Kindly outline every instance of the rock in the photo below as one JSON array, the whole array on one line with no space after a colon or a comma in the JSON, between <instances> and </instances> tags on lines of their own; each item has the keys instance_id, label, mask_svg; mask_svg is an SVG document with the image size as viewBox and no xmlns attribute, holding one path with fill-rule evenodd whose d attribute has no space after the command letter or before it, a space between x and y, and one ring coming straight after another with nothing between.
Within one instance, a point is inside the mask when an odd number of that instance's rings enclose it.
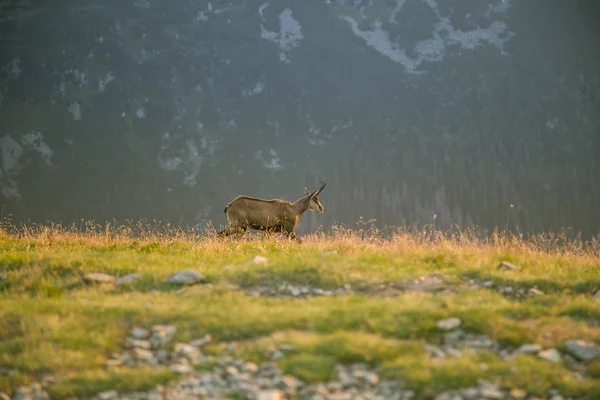
<instances>
[{"instance_id":1,"label":"rock","mask_svg":"<svg viewBox=\"0 0 600 400\"><path fill-rule=\"evenodd\" d=\"M140 275L136 273L132 273L121 277L115 280L114 285L117 286L127 285L132 283L137 280L141 279L141 275Z\"/></svg>"},{"instance_id":2,"label":"rock","mask_svg":"<svg viewBox=\"0 0 600 400\"><path fill-rule=\"evenodd\" d=\"M269 261L268 260L267 258L263 256L257 255L252 259L252 263L257 264L265 264Z\"/></svg>"},{"instance_id":3,"label":"rock","mask_svg":"<svg viewBox=\"0 0 600 400\"><path fill-rule=\"evenodd\" d=\"M152 343L152 348L158 348L170 342L173 338L176 332L176 327L172 325L156 325L152 327L152 335L150 339L151 345Z\"/></svg>"},{"instance_id":4,"label":"rock","mask_svg":"<svg viewBox=\"0 0 600 400\"><path fill-rule=\"evenodd\" d=\"M600 290L599 288L593 296L594 299L599 300L600 300Z\"/></svg>"},{"instance_id":5,"label":"rock","mask_svg":"<svg viewBox=\"0 0 600 400\"><path fill-rule=\"evenodd\" d=\"M185 364L174 364L170 366L171 371L184 375L184 374L188 374L192 372L192 368L189 365Z\"/></svg>"},{"instance_id":6,"label":"rock","mask_svg":"<svg viewBox=\"0 0 600 400\"><path fill-rule=\"evenodd\" d=\"M245 372L254 373L255 373L259 371L259 368L257 364L252 362L247 362L243 364L243 369Z\"/></svg>"},{"instance_id":7,"label":"rock","mask_svg":"<svg viewBox=\"0 0 600 400\"><path fill-rule=\"evenodd\" d=\"M580 340L570 340L565 343L565 347L566 351L577 359L581 361L588 362L592 361L600 357L600 346L587 342Z\"/></svg>"},{"instance_id":8,"label":"rock","mask_svg":"<svg viewBox=\"0 0 600 400\"><path fill-rule=\"evenodd\" d=\"M538 289L534 287L533 287L528 290L528 294L532 296L543 296L545 293Z\"/></svg>"},{"instance_id":9,"label":"rock","mask_svg":"<svg viewBox=\"0 0 600 400\"><path fill-rule=\"evenodd\" d=\"M201 282L204 278L203 275L196 271L189 269L173 273L166 278L163 282L169 284L193 284Z\"/></svg>"},{"instance_id":10,"label":"rock","mask_svg":"<svg viewBox=\"0 0 600 400\"><path fill-rule=\"evenodd\" d=\"M330 400L353 400L353 398L352 394L345 392L338 392L336 393L332 393L327 396L327 399Z\"/></svg>"},{"instance_id":11,"label":"rock","mask_svg":"<svg viewBox=\"0 0 600 400\"><path fill-rule=\"evenodd\" d=\"M563 361L566 367L573 371L583 373L585 372L585 366L572 356L566 353L563 357Z\"/></svg>"},{"instance_id":12,"label":"rock","mask_svg":"<svg viewBox=\"0 0 600 400\"><path fill-rule=\"evenodd\" d=\"M494 284L494 282L490 280L483 282L482 286L488 288L492 287Z\"/></svg>"},{"instance_id":13,"label":"rock","mask_svg":"<svg viewBox=\"0 0 600 400\"><path fill-rule=\"evenodd\" d=\"M329 252L325 252L324 255L327 256L333 256L338 254L338 252L336 251L327 251Z\"/></svg>"},{"instance_id":14,"label":"rock","mask_svg":"<svg viewBox=\"0 0 600 400\"><path fill-rule=\"evenodd\" d=\"M452 400L452 394L449 392L444 392L437 395L434 400Z\"/></svg>"},{"instance_id":15,"label":"rock","mask_svg":"<svg viewBox=\"0 0 600 400\"><path fill-rule=\"evenodd\" d=\"M477 388L471 387L472 388L468 388L461 391L463 397L467 399L473 399L477 398L479 394L479 390Z\"/></svg>"},{"instance_id":16,"label":"rock","mask_svg":"<svg viewBox=\"0 0 600 400\"><path fill-rule=\"evenodd\" d=\"M212 342L212 337L210 334L206 334L204 337L190 341L190 345L197 347L203 347L207 345Z\"/></svg>"},{"instance_id":17,"label":"rock","mask_svg":"<svg viewBox=\"0 0 600 400\"><path fill-rule=\"evenodd\" d=\"M425 346L425 350L428 355L432 358L435 358L442 359L446 358L446 355L443 350L436 346L435 346L427 344Z\"/></svg>"},{"instance_id":18,"label":"rock","mask_svg":"<svg viewBox=\"0 0 600 400\"><path fill-rule=\"evenodd\" d=\"M537 356L548 361L556 363L560 363L562 359L560 354L556 349L552 348L539 352Z\"/></svg>"},{"instance_id":19,"label":"rock","mask_svg":"<svg viewBox=\"0 0 600 400\"><path fill-rule=\"evenodd\" d=\"M234 366L228 366L225 370L226 374L231 376L238 375L239 373L238 369Z\"/></svg>"},{"instance_id":20,"label":"rock","mask_svg":"<svg viewBox=\"0 0 600 400\"><path fill-rule=\"evenodd\" d=\"M367 383L374 386L375 384L376 386L379 382L379 376L376 374L372 372L370 372L366 374L364 378Z\"/></svg>"},{"instance_id":21,"label":"rock","mask_svg":"<svg viewBox=\"0 0 600 400\"><path fill-rule=\"evenodd\" d=\"M480 378L478 381L479 391L479 395L486 399L504 399L504 393L500 389L498 384L489 382Z\"/></svg>"},{"instance_id":22,"label":"rock","mask_svg":"<svg viewBox=\"0 0 600 400\"><path fill-rule=\"evenodd\" d=\"M287 389L293 392L297 391L302 385L302 382L298 379L291 375L285 375L282 379L282 383L285 387Z\"/></svg>"},{"instance_id":23,"label":"rock","mask_svg":"<svg viewBox=\"0 0 600 400\"><path fill-rule=\"evenodd\" d=\"M85 275L84 275L83 279L85 282L92 283L109 283L113 282L115 278L112 276L107 274L101 273L89 273Z\"/></svg>"},{"instance_id":24,"label":"rock","mask_svg":"<svg viewBox=\"0 0 600 400\"><path fill-rule=\"evenodd\" d=\"M136 327L130 332L130 336L135 339L146 339L150 336L150 332L147 329Z\"/></svg>"},{"instance_id":25,"label":"rock","mask_svg":"<svg viewBox=\"0 0 600 400\"><path fill-rule=\"evenodd\" d=\"M118 394L117 391L113 390L108 390L110 391L105 391L100 393L97 395L99 400L111 400L116 399L118 398Z\"/></svg>"},{"instance_id":26,"label":"rock","mask_svg":"<svg viewBox=\"0 0 600 400\"><path fill-rule=\"evenodd\" d=\"M482 388L484 389L480 389L480 394L483 398L488 399L504 399L504 393L498 389L496 388Z\"/></svg>"},{"instance_id":27,"label":"rock","mask_svg":"<svg viewBox=\"0 0 600 400\"><path fill-rule=\"evenodd\" d=\"M541 345L537 344L522 344L515 352L519 354L528 354L537 353L541 351L542 349Z\"/></svg>"},{"instance_id":28,"label":"rock","mask_svg":"<svg viewBox=\"0 0 600 400\"><path fill-rule=\"evenodd\" d=\"M20 387L18 388L17 388L14 394L13 400L33 400L30 389L25 387Z\"/></svg>"},{"instance_id":29,"label":"rock","mask_svg":"<svg viewBox=\"0 0 600 400\"><path fill-rule=\"evenodd\" d=\"M453 331L444 333L444 344L448 346L455 346L459 344L464 338L465 337L465 333L460 330L457 330Z\"/></svg>"},{"instance_id":30,"label":"rock","mask_svg":"<svg viewBox=\"0 0 600 400\"><path fill-rule=\"evenodd\" d=\"M136 348L151 349L151 342L147 340L140 340L131 338L127 338L126 341L126 345L129 347Z\"/></svg>"},{"instance_id":31,"label":"rock","mask_svg":"<svg viewBox=\"0 0 600 400\"><path fill-rule=\"evenodd\" d=\"M512 399L519 400L523 399L526 397L526 393L524 390L517 388L515 388L510 391L510 396Z\"/></svg>"},{"instance_id":32,"label":"rock","mask_svg":"<svg viewBox=\"0 0 600 400\"><path fill-rule=\"evenodd\" d=\"M177 343L174 347L174 351L177 355L185 358L193 364L197 364L200 359L200 353L197 348L189 344Z\"/></svg>"},{"instance_id":33,"label":"rock","mask_svg":"<svg viewBox=\"0 0 600 400\"><path fill-rule=\"evenodd\" d=\"M141 348L136 348L132 351L134 355L137 360L145 362L152 365L156 363L156 361L153 353L149 350Z\"/></svg>"},{"instance_id":34,"label":"rock","mask_svg":"<svg viewBox=\"0 0 600 400\"><path fill-rule=\"evenodd\" d=\"M439 329L446 330L452 330L457 328L461 326L462 322L459 318L451 317L437 322L437 326Z\"/></svg>"},{"instance_id":35,"label":"rock","mask_svg":"<svg viewBox=\"0 0 600 400\"><path fill-rule=\"evenodd\" d=\"M283 400L285 399L284 395L281 391L277 390L262 390L258 392L256 396L256 400Z\"/></svg>"},{"instance_id":36,"label":"rock","mask_svg":"<svg viewBox=\"0 0 600 400\"><path fill-rule=\"evenodd\" d=\"M498 266L499 269L510 270L514 270L518 271L522 269L521 268L511 263L506 261L502 261Z\"/></svg>"},{"instance_id":37,"label":"rock","mask_svg":"<svg viewBox=\"0 0 600 400\"><path fill-rule=\"evenodd\" d=\"M550 400L564 400L563 396L562 396L558 394L555 394L550 397Z\"/></svg>"}]
</instances>

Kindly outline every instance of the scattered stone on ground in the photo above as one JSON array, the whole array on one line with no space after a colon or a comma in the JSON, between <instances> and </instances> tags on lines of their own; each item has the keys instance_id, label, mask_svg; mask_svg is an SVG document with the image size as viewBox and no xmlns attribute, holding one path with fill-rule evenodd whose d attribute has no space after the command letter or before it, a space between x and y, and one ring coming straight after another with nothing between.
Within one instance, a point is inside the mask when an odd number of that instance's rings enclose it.
<instances>
[{"instance_id":1,"label":"scattered stone on ground","mask_svg":"<svg viewBox=\"0 0 600 400\"><path fill-rule=\"evenodd\" d=\"M165 367L181 375L181 380L175 381L165 386L160 386L146 393L119 394L111 389L96 395L95 400L154 398L229 398L233 397L246 399L283 400L287 399L312 400L318 399L329 400L354 399L393 400L408 400L414 398L414 392L402 389L399 382L382 380L377 371L363 364L339 365L335 367L335 379L330 382L313 385L308 384L294 376L285 374L272 360L258 365L254 363L236 359L231 356L229 347L217 358L203 355L200 348L212 340L210 335L185 343L173 343L176 332L175 326L165 325L156 325L149 329L135 327L125 340L126 350L120 354L111 354L109 360L120 359L123 364L133 366L144 364L149 364L155 367ZM281 358L294 349L291 345L283 343L269 349L267 354L279 353ZM148 337L152 343L151 349L147 349L146 339L148 331L153 333ZM155 343L155 337L161 338L160 342ZM142 345L132 349L131 345ZM199 366L201 370L196 370L194 366Z\"/></svg>"},{"instance_id":2,"label":"scattered stone on ground","mask_svg":"<svg viewBox=\"0 0 600 400\"><path fill-rule=\"evenodd\" d=\"M554 348L551 348L546 350L540 351L537 356L548 361L556 363L560 363L562 360L562 358L559 352L559 351Z\"/></svg>"},{"instance_id":3,"label":"scattered stone on ground","mask_svg":"<svg viewBox=\"0 0 600 400\"><path fill-rule=\"evenodd\" d=\"M45 391L40 383L34 383L27 386L23 386L16 389L12 397L13 400L43 400L50 399L50 397L46 391Z\"/></svg>"},{"instance_id":4,"label":"scattered stone on ground","mask_svg":"<svg viewBox=\"0 0 600 400\"><path fill-rule=\"evenodd\" d=\"M164 283L171 284L193 284L201 282L204 278L203 275L196 271L189 269L186 270L178 271L171 274L166 278L165 277Z\"/></svg>"},{"instance_id":5,"label":"scattered stone on ground","mask_svg":"<svg viewBox=\"0 0 600 400\"><path fill-rule=\"evenodd\" d=\"M457 328L461 326L462 322L459 318L453 317L445 319L444 319L437 322L436 326L440 329L445 330L452 330Z\"/></svg>"},{"instance_id":6,"label":"scattered stone on ground","mask_svg":"<svg viewBox=\"0 0 600 400\"><path fill-rule=\"evenodd\" d=\"M528 293L529 295L536 296L543 296L545 293L535 287L531 287L533 288L529 288Z\"/></svg>"},{"instance_id":7,"label":"scattered stone on ground","mask_svg":"<svg viewBox=\"0 0 600 400\"><path fill-rule=\"evenodd\" d=\"M245 287L243 290L251 296L274 297L280 298L293 297L343 296L355 294L382 297L395 297L404 292L433 292L448 291L452 290L445 284L441 275L437 273L432 273L405 282L353 283L355 284L347 283L336 287L328 288L322 288L305 285L295 285L284 282L276 286L255 286Z\"/></svg>"},{"instance_id":8,"label":"scattered stone on ground","mask_svg":"<svg viewBox=\"0 0 600 400\"><path fill-rule=\"evenodd\" d=\"M157 387L147 392L119 393L112 388L96 395L93 400L181 399L234 398L253 400L412 400L416 397L414 391L405 389L400 381L381 379L379 371L363 364L339 365L335 367L333 381L316 384L308 384L294 376L285 374L274 361L269 361L258 364L234 358L231 352L235 346L228 346L219 356L209 356L202 353L202 348L213 340L209 334L186 343L175 341L176 327L172 325L155 325L150 328L134 327L125 339L125 348L123 353L111 353L106 362L107 368L118 368L125 365L132 367L146 364L154 368L165 368L177 373L181 378L166 385ZM499 345L484 335L463 332L456 327L444 333L443 345L426 344L425 351L433 358L459 357L470 351L489 351L499 354L537 354L542 358L559 363L563 358L556 349L541 350L539 344L525 344L511 352L505 349L501 350ZM441 393L435 400L496 399L534 399L521 389L504 390L499 383L479 379L477 386ZM17 389L12 400L44 400L49 398L42 385L36 384ZM295 347L282 343L267 349L267 356L273 358L285 358ZM566 347L572 351L588 351L589 343L578 341L569 341ZM563 360L571 359L575 366L574 371L584 371L575 358L567 354ZM550 391L545 399L558 400L562 398L557 391Z\"/></svg>"},{"instance_id":9,"label":"scattered stone on ground","mask_svg":"<svg viewBox=\"0 0 600 400\"><path fill-rule=\"evenodd\" d=\"M89 273L84 275L83 279L85 282L92 283L110 283L114 281L116 279L112 276L104 273Z\"/></svg>"},{"instance_id":10,"label":"scattered stone on ground","mask_svg":"<svg viewBox=\"0 0 600 400\"><path fill-rule=\"evenodd\" d=\"M598 289L593 296L594 299L600 300L600 289Z\"/></svg>"},{"instance_id":11,"label":"scattered stone on ground","mask_svg":"<svg viewBox=\"0 0 600 400\"><path fill-rule=\"evenodd\" d=\"M117 286L127 285L132 283L140 279L141 279L141 275L140 275L136 273L133 273L120 277L114 281L114 285Z\"/></svg>"},{"instance_id":12,"label":"scattered stone on ground","mask_svg":"<svg viewBox=\"0 0 600 400\"><path fill-rule=\"evenodd\" d=\"M522 268L518 266L506 261L502 261L498 266L499 269L510 270L514 270L518 271L522 269Z\"/></svg>"},{"instance_id":13,"label":"scattered stone on ground","mask_svg":"<svg viewBox=\"0 0 600 400\"><path fill-rule=\"evenodd\" d=\"M542 350L542 346L538 344L522 344L515 352L515 353L522 354L534 354L539 352Z\"/></svg>"},{"instance_id":14,"label":"scattered stone on ground","mask_svg":"<svg viewBox=\"0 0 600 400\"><path fill-rule=\"evenodd\" d=\"M568 353L577 359L584 362L589 362L594 360L600 357L600 346L587 342L580 340L569 340L565 342L565 348Z\"/></svg>"},{"instance_id":15,"label":"scattered stone on ground","mask_svg":"<svg viewBox=\"0 0 600 400\"><path fill-rule=\"evenodd\" d=\"M252 259L252 263L257 264L265 264L269 261L268 260L267 258L263 256L257 255Z\"/></svg>"}]
</instances>

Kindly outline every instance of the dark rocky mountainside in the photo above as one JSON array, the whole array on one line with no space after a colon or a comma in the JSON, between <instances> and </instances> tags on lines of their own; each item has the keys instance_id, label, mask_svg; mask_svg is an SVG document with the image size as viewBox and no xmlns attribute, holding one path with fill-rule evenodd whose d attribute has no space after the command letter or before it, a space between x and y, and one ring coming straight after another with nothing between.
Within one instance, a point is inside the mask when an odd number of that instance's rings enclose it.
<instances>
[{"instance_id":1,"label":"dark rocky mountainside","mask_svg":"<svg viewBox=\"0 0 600 400\"><path fill-rule=\"evenodd\" d=\"M155 0L66 2L4 1L0 2L0 200L3 216L12 215L13 221L64 221L149 218L180 224L226 223L222 207L238 194L295 199L325 179L329 184L321 196L326 213L303 218L300 231L338 223L353 224L359 217L376 220L379 226L434 222L440 228L472 225L534 231L571 227L587 236L597 233L600 216L600 50L599 6L594 1L430 0L217 1Z\"/></svg>"}]
</instances>

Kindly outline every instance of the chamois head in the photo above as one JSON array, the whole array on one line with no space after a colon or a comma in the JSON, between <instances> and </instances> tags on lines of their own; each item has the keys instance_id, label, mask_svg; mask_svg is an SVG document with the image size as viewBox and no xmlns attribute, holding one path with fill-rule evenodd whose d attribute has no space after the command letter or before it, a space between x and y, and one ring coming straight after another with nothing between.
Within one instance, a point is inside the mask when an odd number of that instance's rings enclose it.
<instances>
[{"instance_id":1,"label":"chamois head","mask_svg":"<svg viewBox=\"0 0 600 400\"><path fill-rule=\"evenodd\" d=\"M318 213L321 214L324 212L324 208L319 199L318 194L323 190L326 185L326 183L325 182L321 182L321 187L312 194L308 191L308 190L305 186L305 192L307 196L311 196L310 202L309 205L309 209Z\"/></svg>"}]
</instances>

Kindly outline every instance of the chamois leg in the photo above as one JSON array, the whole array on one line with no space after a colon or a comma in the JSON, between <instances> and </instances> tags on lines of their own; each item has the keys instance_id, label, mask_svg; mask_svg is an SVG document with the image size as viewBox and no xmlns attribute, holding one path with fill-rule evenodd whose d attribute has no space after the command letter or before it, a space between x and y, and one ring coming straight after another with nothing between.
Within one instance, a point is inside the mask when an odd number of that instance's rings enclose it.
<instances>
[{"instance_id":1,"label":"chamois leg","mask_svg":"<svg viewBox=\"0 0 600 400\"><path fill-rule=\"evenodd\" d=\"M302 243L302 240L292 231L288 233L287 234L287 235L290 240L294 240L298 243Z\"/></svg>"},{"instance_id":2,"label":"chamois leg","mask_svg":"<svg viewBox=\"0 0 600 400\"><path fill-rule=\"evenodd\" d=\"M234 227L230 226L219 232L218 231L217 235L223 237L234 235L238 238L242 237L246 232L247 227L244 226L240 227Z\"/></svg>"}]
</instances>

